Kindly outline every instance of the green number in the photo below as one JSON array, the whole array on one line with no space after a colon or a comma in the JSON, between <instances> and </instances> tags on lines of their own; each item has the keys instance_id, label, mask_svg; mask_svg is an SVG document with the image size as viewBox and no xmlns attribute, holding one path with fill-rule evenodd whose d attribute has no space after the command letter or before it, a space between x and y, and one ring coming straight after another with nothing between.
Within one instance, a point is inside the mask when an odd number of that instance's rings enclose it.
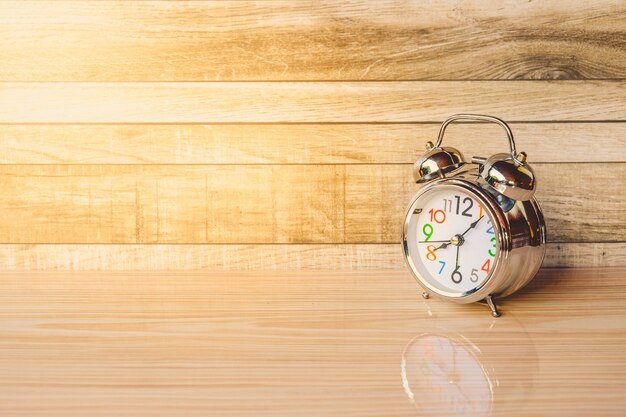
<instances>
[{"instance_id":1,"label":"green number","mask_svg":"<svg viewBox=\"0 0 626 417\"><path fill-rule=\"evenodd\" d=\"M427 243L431 237L433 233L433 228L431 224L426 223L423 227L423 232L426 237L425 240Z\"/></svg>"},{"instance_id":2,"label":"green number","mask_svg":"<svg viewBox=\"0 0 626 417\"><path fill-rule=\"evenodd\" d=\"M494 249L493 253L491 249L488 250L489 255L493 257L495 257L496 242L495 244L496 239L497 238L493 237L491 238L491 242L494 242L492 248Z\"/></svg>"}]
</instances>

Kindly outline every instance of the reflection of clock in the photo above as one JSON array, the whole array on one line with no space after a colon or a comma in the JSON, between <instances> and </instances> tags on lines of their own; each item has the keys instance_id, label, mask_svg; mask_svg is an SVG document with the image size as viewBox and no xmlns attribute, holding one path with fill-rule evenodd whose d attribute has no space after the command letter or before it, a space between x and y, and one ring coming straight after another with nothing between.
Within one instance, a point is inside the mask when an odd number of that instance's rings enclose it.
<instances>
[{"instance_id":1,"label":"reflection of clock","mask_svg":"<svg viewBox=\"0 0 626 417\"><path fill-rule=\"evenodd\" d=\"M415 337L406 347L403 353L401 361L403 385L408 397L424 415L471 416L486 416L490 414L493 401L493 381L479 359L480 350L468 340L460 336L458 340L442 335L425 333Z\"/></svg>"}]
</instances>

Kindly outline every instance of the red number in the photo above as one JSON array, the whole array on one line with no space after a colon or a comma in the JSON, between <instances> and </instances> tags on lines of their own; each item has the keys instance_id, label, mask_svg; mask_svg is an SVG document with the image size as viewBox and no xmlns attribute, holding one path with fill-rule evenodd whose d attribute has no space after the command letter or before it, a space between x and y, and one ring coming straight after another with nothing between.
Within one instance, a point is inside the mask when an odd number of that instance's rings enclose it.
<instances>
[{"instance_id":1,"label":"red number","mask_svg":"<svg viewBox=\"0 0 626 417\"><path fill-rule=\"evenodd\" d=\"M483 209L481 205L479 205L479 218L482 218L483 214Z\"/></svg>"},{"instance_id":2,"label":"red number","mask_svg":"<svg viewBox=\"0 0 626 417\"><path fill-rule=\"evenodd\" d=\"M435 261L437 258L435 252L436 249L434 245L428 245L427 247L428 253L426 254L426 258L431 261Z\"/></svg>"},{"instance_id":3,"label":"red number","mask_svg":"<svg viewBox=\"0 0 626 417\"><path fill-rule=\"evenodd\" d=\"M446 215L444 211L442 210L438 210L434 211L434 209L430 209L428 213L430 214L430 222L434 221L438 223L443 223L446 219Z\"/></svg>"},{"instance_id":4,"label":"red number","mask_svg":"<svg viewBox=\"0 0 626 417\"><path fill-rule=\"evenodd\" d=\"M486 272L489 273L490 271L490 259L487 259L485 263L482 265L481 270Z\"/></svg>"}]
</instances>

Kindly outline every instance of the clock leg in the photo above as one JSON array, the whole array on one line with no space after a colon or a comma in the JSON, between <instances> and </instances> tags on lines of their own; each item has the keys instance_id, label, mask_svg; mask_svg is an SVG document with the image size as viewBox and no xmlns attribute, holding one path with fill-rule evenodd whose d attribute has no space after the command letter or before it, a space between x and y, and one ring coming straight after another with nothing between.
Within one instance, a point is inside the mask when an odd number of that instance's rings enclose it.
<instances>
[{"instance_id":1,"label":"clock leg","mask_svg":"<svg viewBox=\"0 0 626 417\"><path fill-rule=\"evenodd\" d=\"M423 291L422 296L425 299L429 299L429 297L430 297L428 292L424 292Z\"/></svg>"},{"instance_id":2,"label":"clock leg","mask_svg":"<svg viewBox=\"0 0 626 417\"><path fill-rule=\"evenodd\" d=\"M495 299L490 295L485 298L485 299L489 307L490 307L492 316L496 318L501 316L501 314L498 310L495 301Z\"/></svg>"}]
</instances>

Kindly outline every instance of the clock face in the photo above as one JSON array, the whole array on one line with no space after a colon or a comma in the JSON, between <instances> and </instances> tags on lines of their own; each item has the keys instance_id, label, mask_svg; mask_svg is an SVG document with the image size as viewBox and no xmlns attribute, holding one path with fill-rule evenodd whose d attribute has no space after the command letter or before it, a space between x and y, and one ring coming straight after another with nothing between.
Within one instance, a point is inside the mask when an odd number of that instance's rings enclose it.
<instances>
[{"instance_id":1,"label":"clock face","mask_svg":"<svg viewBox=\"0 0 626 417\"><path fill-rule=\"evenodd\" d=\"M494 267L498 248L497 229L489 212L476 196L458 186L449 185L429 189L416 200L410 213L405 237L412 262L422 278L428 281L429 285L449 293L468 293L478 288L489 278Z\"/></svg>"}]
</instances>

